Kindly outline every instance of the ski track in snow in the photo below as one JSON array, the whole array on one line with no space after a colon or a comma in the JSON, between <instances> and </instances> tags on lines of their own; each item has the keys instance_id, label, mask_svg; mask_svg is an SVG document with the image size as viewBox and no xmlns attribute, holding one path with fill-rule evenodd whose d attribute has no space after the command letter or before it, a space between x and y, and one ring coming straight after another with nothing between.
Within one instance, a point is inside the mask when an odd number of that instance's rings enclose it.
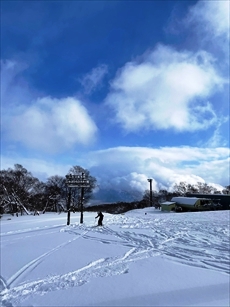
<instances>
[{"instance_id":1,"label":"ski track in snow","mask_svg":"<svg viewBox=\"0 0 230 307\"><path fill-rule=\"evenodd\" d=\"M118 216L108 217L106 224L109 226L99 227L86 226L85 224L67 226L61 230L75 236L66 242L54 248L28 263L6 281L2 278L0 281L4 289L1 293L3 306L12 306L11 304L17 305L20 301L33 294L38 294L43 295L48 292L71 287L81 286L89 281L93 278L110 276L128 273L129 269L129 263L158 255L164 255L178 262L198 267L216 270L229 274L229 225L227 219L223 221L221 226L216 226L215 221L210 221L208 229L206 223L198 221L171 219L141 219L123 216ZM25 272L39 265L39 263L52 253L79 238L80 237L89 240L98 241L103 244L115 244L122 245L130 249L124 254L118 256L98 259L77 270L61 275L49 276L44 279L18 284L11 288ZM113 229L119 227L119 231ZM100 238L100 233L104 236ZM109 238L105 238L108 234Z\"/></svg>"}]
</instances>

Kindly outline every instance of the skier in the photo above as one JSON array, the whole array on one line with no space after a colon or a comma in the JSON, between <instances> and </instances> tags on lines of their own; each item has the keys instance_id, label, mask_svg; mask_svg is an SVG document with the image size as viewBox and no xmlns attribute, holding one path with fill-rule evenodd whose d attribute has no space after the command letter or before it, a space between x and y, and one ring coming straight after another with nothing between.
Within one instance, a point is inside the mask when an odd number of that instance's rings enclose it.
<instances>
[{"instance_id":1,"label":"skier","mask_svg":"<svg viewBox=\"0 0 230 307\"><path fill-rule=\"evenodd\" d=\"M37 210L34 211L34 216L37 215L39 215L39 211Z\"/></svg>"},{"instance_id":2,"label":"skier","mask_svg":"<svg viewBox=\"0 0 230 307\"><path fill-rule=\"evenodd\" d=\"M102 223L104 215L103 216L102 212L98 212L98 214L95 218L95 219L99 217L98 224L98 226L103 226Z\"/></svg>"}]
</instances>

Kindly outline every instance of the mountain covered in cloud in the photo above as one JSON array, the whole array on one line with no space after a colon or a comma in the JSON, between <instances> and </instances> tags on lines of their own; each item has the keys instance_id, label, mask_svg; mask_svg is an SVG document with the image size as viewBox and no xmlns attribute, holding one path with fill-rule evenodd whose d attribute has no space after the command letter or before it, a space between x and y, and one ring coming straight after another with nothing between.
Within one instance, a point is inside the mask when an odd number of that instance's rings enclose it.
<instances>
[{"instance_id":1,"label":"mountain covered in cloud","mask_svg":"<svg viewBox=\"0 0 230 307\"><path fill-rule=\"evenodd\" d=\"M56 1L48 2L3 1L1 13L1 113L2 117L1 138L1 167L5 169L19 162L41 180L46 180L49 176L58 175L65 176L72 166L80 165L97 178L98 186L94 196L107 201L137 198L149 187L147 179L152 177L154 190L166 189L170 191L176 183L183 181L192 184L203 181L220 189L229 184L229 7L229 1L225 0L201 1L189 1L99 2L74 1L70 3Z\"/></svg>"}]
</instances>

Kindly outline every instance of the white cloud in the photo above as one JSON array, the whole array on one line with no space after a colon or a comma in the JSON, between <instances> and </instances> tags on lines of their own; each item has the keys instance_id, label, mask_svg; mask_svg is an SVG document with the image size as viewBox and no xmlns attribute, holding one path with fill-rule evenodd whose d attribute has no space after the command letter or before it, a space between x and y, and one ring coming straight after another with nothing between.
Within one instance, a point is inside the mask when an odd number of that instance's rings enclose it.
<instances>
[{"instance_id":1,"label":"white cloud","mask_svg":"<svg viewBox=\"0 0 230 307\"><path fill-rule=\"evenodd\" d=\"M28 147L44 151L53 153L66 150L77 144L86 145L90 143L94 140L97 129L96 126L90 117L85 107L76 98L70 97L62 99L54 99L46 96L45 98L39 99L30 106L28 107L24 107L24 111L19 114L12 116L9 126L9 136L16 141L20 141Z\"/></svg>"},{"instance_id":2,"label":"white cloud","mask_svg":"<svg viewBox=\"0 0 230 307\"><path fill-rule=\"evenodd\" d=\"M208 53L201 51L194 54L187 51L178 52L172 48L161 45L159 45L154 51L144 55L140 61L135 61L127 63L117 74L115 78L111 83L111 90L106 99L106 104L110 106L115 112L116 116L116 120L127 132L137 131L141 129L173 129L177 131L194 131L200 129L205 129L212 125L218 121L217 117L211 105L207 100L214 92L221 88L226 81L221 78L213 67L213 59Z\"/></svg>"},{"instance_id":3,"label":"white cloud","mask_svg":"<svg viewBox=\"0 0 230 307\"><path fill-rule=\"evenodd\" d=\"M210 53L215 54L216 58L218 58L217 65L221 72L227 76L229 75L229 51L230 53L229 44L230 22L230 4L229 0L216 0L212 1L198 1L195 5L190 8L187 15L179 27L190 32L186 34L191 37L193 48L202 48L209 51Z\"/></svg>"},{"instance_id":4,"label":"white cloud","mask_svg":"<svg viewBox=\"0 0 230 307\"><path fill-rule=\"evenodd\" d=\"M214 1L200 1L194 6L192 6L186 19L186 23L190 25L195 25L201 34L207 33L206 34L213 39L223 36L226 38L229 38L230 22L229 11L230 13L230 4L229 0L216 0Z\"/></svg>"},{"instance_id":5,"label":"white cloud","mask_svg":"<svg viewBox=\"0 0 230 307\"><path fill-rule=\"evenodd\" d=\"M87 145L92 143L95 139L97 131L96 125L90 116L87 110L81 101L74 97L68 97L61 99L57 99L49 97L37 98L39 94L28 86L21 74L27 66L11 61L1 61L2 89L2 118L3 116L2 126L3 132L7 134L8 140L17 141L25 145L29 148L51 153L55 153L64 151L76 145Z\"/></svg>"},{"instance_id":6,"label":"white cloud","mask_svg":"<svg viewBox=\"0 0 230 307\"><path fill-rule=\"evenodd\" d=\"M103 79L108 72L108 68L107 65L103 64L99 66L95 68L94 68L81 79L80 82L83 87L86 94L90 94L94 91L99 87L101 86Z\"/></svg>"},{"instance_id":7,"label":"white cloud","mask_svg":"<svg viewBox=\"0 0 230 307\"><path fill-rule=\"evenodd\" d=\"M229 58L229 44L230 22L230 18L229 14L230 10L230 4L229 0L214 0L212 1L198 1L195 5L191 6L187 13L185 17L181 19L179 14L176 9L172 12L169 23L169 26L166 27L166 31L175 34L180 34L182 33L189 37L189 41L193 49L198 49L202 47L206 50L210 50L215 53L218 50L223 52ZM223 62L223 53L220 59ZM229 62L229 59L226 60Z\"/></svg>"},{"instance_id":8,"label":"white cloud","mask_svg":"<svg viewBox=\"0 0 230 307\"><path fill-rule=\"evenodd\" d=\"M217 126L212 135L206 143L204 145L204 142L200 142L201 145L202 143L202 146L209 147L216 147L220 146L220 143L223 146L228 146L229 144L229 131L230 129L229 124L227 118L224 122L224 120L220 123ZM223 132L221 130L222 127L224 123L228 123L228 124L224 126L227 137L226 140L223 136Z\"/></svg>"}]
</instances>

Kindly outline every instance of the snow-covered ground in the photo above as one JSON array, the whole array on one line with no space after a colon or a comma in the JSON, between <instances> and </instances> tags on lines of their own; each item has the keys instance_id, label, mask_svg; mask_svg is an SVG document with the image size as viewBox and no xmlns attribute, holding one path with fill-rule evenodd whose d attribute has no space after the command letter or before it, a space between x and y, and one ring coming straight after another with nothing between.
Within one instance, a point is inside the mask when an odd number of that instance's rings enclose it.
<instances>
[{"instance_id":1,"label":"snow-covered ground","mask_svg":"<svg viewBox=\"0 0 230 307\"><path fill-rule=\"evenodd\" d=\"M71 225L66 227L66 214L47 213L39 216L3 216L0 223L1 227L1 282L0 280L2 306L136 306L229 306L230 266L229 231L229 211L202 212L188 213L164 213L153 208L132 211L118 215L105 214L104 221L104 227L95 227L95 213L89 212L84 212L84 224L79 223L80 217L79 213L71 214Z\"/></svg>"}]
</instances>

